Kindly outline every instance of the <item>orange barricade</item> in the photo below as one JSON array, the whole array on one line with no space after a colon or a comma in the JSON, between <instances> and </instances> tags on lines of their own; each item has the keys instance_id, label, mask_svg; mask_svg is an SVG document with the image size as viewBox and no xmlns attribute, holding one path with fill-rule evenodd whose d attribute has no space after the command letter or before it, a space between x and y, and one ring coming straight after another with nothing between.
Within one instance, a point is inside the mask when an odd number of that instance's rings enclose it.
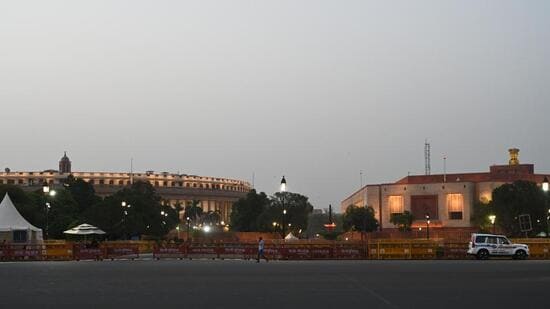
<instances>
[{"instance_id":1,"label":"orange barricade","mask_svg":"<svg viewBox=\"0 0 550 309\"><path fill-rule=\"evenodd\" d=\"M309 246L286 245L284 249L283 250L284 259L291 260L297 260L310 259L311 257L311 251Z\"/></svg>"},{"instance_id":2,"label":"orange barricade","mask_svg":"<svg viewBox=\"0 0 550 309\"><path fill-rule=\"evenodd\" d=\"M42 260L42 251L43 247L40 245L12 245L8 247L8 258L15 260Z\"/></svg>"},{"instance_id":3,"label":"orange barricade","mask_svg":"<svg viewBox=\"0 0 550 309\"><path fill-rule=\"evenodd\" d=\"M129 259L133 260L139 257L139 245L127 245L109 245L102 247L104 248L105 258L113 260L116 259Z\"/></svg>"},{"instance_id":4,"label":"orange barricade","mask_svg":"<svg viewBox=\"0 0 550 309\"><path fill-rule=\"evenodd\" d=\"M362 259L366 258L366 253L363 246L357 245L338 245L340 244L336 245L334 251L334 256L332 256L336 259L348 260L357 259Z\"/></svg>"},{"instance_id":5,"label":"orange barricade","mask_svg":"<svg viewBox=\"0 0 550 309\"><path fill-rule=\"evenodd\" d=\"M194 245L190 245L187 249L187 256L189 259L198 258L203 258L214 259L219 257L218 252L218 248L216 245L212 244L192 244Z\"/></svg>"},{"instance_id":6,"label":"orange barricade","mask_svg":"<svg viewBox=\"0 0 550 309\"><path fill-rule=\"evenodd\" d=\"M334 256L334 250L332 247L326 246L312 246L310 250L310 259L332 259Z\"/></svg>"},{"instance_id":7,"label":"orange barricade","mask_svg":"<svg viewBox=\"0 0 550 309\"><path fill-rule=\"evenodd\" d=\"M221 244L218 248L218 257L221 259L246 259L247 253L247 249L245 245L235 244Z\"/></svg>"},{"instance_id":8,"label":"orange barricade","mask_svg":"<svg viewBox=\"0 0 550 309\"><path fill-rule=\"evenodd\" d=\"M9 260L10 257L9 252L9 247L6 245L0 245L0 260Z\"/></svg>"},{"instance_id":9,"label":"orange barricade","mask_svg":"<svg viewBox=\"0 0 550 309\"><path fill-rule=\"evenodd\" d=\"M70 243L53 243L55 244L46 243L45 246L44 260L73 260L73 245Z\"/></svg>"},{"instance_id":10,"label":"orange barricade","mask_svg":"<svg viewBox=\"0 0 550 309\"><path fill-rule=\"evenodd\" d=\"M84 245L80 244L75 244L73 248L74 259L77 261L82 260L103 260L103 259L105 255L105 250L102 248L88 248Z\"/></svg>"},{"instance_id":11,"label":"orange barricade","mask_svg":"<svg viewBox=\"0 0 550 309\"><path fill-rule=\"evenodd\" d=\"M158 246L154 247L153 252L153 258L159 260L162 258L176 258L182 260L180 259L186 258L187 254L187 249L185 245L169 245L165 246Z\"/></svg>"},{"instance_id":12,"label":"orange barricade","mask_svg":"<svg viewBox=\"0 0 550 309\"><path fill-rule=\"evenodd\" d=\"M468 259L467 251L468 249L468 244L466 243L444 243L443 246L444 254L444 258L449 259Z\"/></svg>"}]
</instances>

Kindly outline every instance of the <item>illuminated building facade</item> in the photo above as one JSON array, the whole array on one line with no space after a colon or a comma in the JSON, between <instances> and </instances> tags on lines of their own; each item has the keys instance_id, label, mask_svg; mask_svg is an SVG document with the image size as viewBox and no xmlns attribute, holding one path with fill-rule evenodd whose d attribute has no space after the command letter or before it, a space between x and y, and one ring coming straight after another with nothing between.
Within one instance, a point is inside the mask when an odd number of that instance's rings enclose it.
<instances>
[{"instance_id":1,"label":"illuminated building facade","mask_svg":"<svg viewBox=\"0 0 550 309\"><path fill-rule=\"evenodd\" d=\"M430 226L436 228L468 228L473 226L470 219L474 203L478 201L487 202L491 200L493 190L504 184L520 180L542 183L545 176L550 177L550 175L535 174L533 164L519 164L519 149L509 149L510 155L509 165L491 165L489 172L431 175L414 175L405 177L394 183L368 185L362 188L341 202L342 213L351 205L362 207L367 206L374 208L381 229L393 229L397 228L389 221L392 215L409 211L414 217L413 228L426 226L426 215L430 216Z\"/></svg>"},{"instance_id":2,"label":"illuminated building facade","mask_svg":"<svg viewBox=\"0 0 550 309\"><path fill-rule=\"evenodd\" d=\"M93 184L96 193L100 196L108 196L138 181L149 182L165 202L173 206L177 204L186 205L197 199L204 212L215 211L220 213L222 220L228 223L233 203L247 194L251 189L250 184L245 181L223 178L170 173L166 172L160 173L149 171L143 173L109 172L72 172L71 167L71 162L65 153L59 164L59 170L51 170L28 172L14 172L7 169L0 173L0 184L7 184L16 185L28 191L40 190L45 182L54 187L61 186L69 175Z\"/></svg>"}]
</instances>

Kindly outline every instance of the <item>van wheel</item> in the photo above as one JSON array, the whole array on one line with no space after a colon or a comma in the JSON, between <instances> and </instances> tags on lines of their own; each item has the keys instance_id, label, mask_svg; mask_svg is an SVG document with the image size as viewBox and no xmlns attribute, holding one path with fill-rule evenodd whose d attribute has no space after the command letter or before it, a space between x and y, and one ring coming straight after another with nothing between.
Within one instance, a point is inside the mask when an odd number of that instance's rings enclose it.
<instances>
[{"instance_id":1,"label":"van wheel","mask_svg":"<svg viewBox=\"0 0 550 309\"><path fill-rule=\"evenodd\" d=\"M514 258L514 259L519 260L525 260L527 256L526 252L523 250L519 250L515 253Z\"/></svg>"},{"instance_id":2,"label":"van wheel","mask_svg":"<svg viewBox=\"0 0 550 309\"><path fill-rule=\"evenodd\" d=\"M487 250L483 249L481 250L479 250L476 256L477 259L480 260L485 260L489 258L489 252Z\"/></svg>"}]
</instances>

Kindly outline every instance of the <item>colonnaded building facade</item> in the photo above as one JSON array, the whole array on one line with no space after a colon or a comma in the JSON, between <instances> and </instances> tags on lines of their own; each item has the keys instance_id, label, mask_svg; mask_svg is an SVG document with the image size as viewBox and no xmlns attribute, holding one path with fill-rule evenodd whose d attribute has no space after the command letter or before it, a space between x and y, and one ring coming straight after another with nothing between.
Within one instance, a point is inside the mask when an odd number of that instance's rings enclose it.
<instances>
[{"instance_id":1,"label":"colonnaded building facade","mask_svg":"<svg viewBox=\"0 0 550 309\"><path fill-rule=\"evenodd\" d=\"M487 202L492 199L492 193L494 189L504 184L520 180L529 181L541 184L546 176L550 178L550 174L535 174L534 164L519 164L519 149L514 148L509 150L510 158L508 165L494 165L489 168L489 172L431 175L415 175L405 177L393 183L381 184L368 184L341 202L341 209L343 213L351 205L362 207L368 206L373 208L380 225L380 229L393 229L397 227L389 222L392 214L400 214L408 210L414 216L413 228L423 227L426 223L426 213L430 218L430 227L441 228L468 228L472 227L470 219L474 203L478 201Z\"/></svg>"},{"instance_id":2,"label":"colonnaded building facade","mask_svg":"<svg viewBox=\"0 0 550 309\"><path fill-rule=\"evenodd\" d=\"M216 211L220 213L222 220L229 222L232 205L239 199L245 196L251 189L250 183L244 181L224 178L170 173L166 172L158 173L148 171L143 173L105 172L73 172L71 167L72 163L66 154L60 160L58 170L53 170L22 172L10 171L7 167L4 172L0 172L0 184L6 184L17 185L28 191L40 190L45 182L54 187L62 185L69 175L93 184L96 194L104 197L112 194L137 181L149 182L166 203L173 205L177 204L186 205L194 200L199 200L203 211Z\"/></svg>"}]
</instances>

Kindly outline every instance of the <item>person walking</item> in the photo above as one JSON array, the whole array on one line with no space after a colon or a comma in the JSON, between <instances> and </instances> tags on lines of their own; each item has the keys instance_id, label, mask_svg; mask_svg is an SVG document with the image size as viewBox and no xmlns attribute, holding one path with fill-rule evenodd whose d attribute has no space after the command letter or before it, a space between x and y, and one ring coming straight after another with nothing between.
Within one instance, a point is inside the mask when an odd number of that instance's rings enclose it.
<instances>
[{"instance_id":1,"label":"person walking","mask_svg":"<svg viewBox=\"0 0 550 309\"><path fill-rule=\"evenodd\" d=\"M264 253L265 243L262 237L259 238L258 248L258 252L257 263L260 263L260 259L263 258L268 262L269 261L267 257L266 257Z\"/></svg>"}]
</instances>

